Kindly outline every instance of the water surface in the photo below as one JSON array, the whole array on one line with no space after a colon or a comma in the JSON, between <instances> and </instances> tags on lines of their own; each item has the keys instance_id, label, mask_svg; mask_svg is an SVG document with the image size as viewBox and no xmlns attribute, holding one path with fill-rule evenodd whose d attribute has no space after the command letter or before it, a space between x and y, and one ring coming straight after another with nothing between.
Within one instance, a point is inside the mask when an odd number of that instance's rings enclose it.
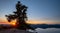
<instances>
[{"instance_id":1,"label":"water surface","mask_svg":"<svg viewBox=\"0 0 60 33\"><path fill-rule=\"evenodd\" d=\"M36 32L41 33L60 33L60 28L50 28L44 29L38 28L37 27Z\"/></svg>"}]
</instances>

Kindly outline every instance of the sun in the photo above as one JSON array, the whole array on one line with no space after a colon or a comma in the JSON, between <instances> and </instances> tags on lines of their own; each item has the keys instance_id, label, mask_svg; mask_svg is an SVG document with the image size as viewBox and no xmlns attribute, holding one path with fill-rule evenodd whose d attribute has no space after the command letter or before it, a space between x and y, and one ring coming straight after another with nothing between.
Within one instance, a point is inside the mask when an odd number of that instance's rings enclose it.
<instances>
[{"instance_id":1,"label":"sun","mask_svg":"<svg viewBox=\"0 0 60 33\"><path fill-rule=\"evenodd\" d=\"M16 26L16 20L14 20L10 22L11 25Z\"/></svg>"},{"instance_id":2,"label":"sun","mask_svg":"<svg viewBox=\"0 0 60 33\"><path fill-rule=\"evenodd\" d=\"M16 22L11 22L10 24L15 26L16 24Z\"/></svg>"},{"instance_id":3,"label":"sun","mask_svg":"<svg viewBox=\"0 0 60 33\"><path fill-rule=\"evenodd\" d=\"M14 22L11 24L16 25L16 23Z\"/></svg>"}]
</instances>

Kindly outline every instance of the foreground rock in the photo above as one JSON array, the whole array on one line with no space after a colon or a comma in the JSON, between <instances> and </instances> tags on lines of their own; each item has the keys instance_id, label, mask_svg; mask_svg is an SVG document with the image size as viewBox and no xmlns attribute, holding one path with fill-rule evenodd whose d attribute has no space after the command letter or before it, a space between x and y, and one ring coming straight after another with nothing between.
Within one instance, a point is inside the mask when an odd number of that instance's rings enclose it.
<instances>
[{"instance_id":1,"label":"foreground rock","mask_svg":"<svg viewBox=\"0 0 60 33\"><path fill-rule=\"evenodd\" d=\"M0 33L34 33L32 32L26 31L24 30L12 29L9 29L5 30L0 30Z\"/></svg>"}]
</instances>

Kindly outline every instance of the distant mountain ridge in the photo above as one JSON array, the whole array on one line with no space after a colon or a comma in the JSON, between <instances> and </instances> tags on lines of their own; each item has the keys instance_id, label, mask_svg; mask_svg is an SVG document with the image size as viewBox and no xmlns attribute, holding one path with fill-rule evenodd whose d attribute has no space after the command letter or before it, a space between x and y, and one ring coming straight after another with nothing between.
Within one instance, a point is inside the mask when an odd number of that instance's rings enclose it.
<instances>
[{"instance_id":1,"label":"distant mountain ridge","mask_svg":"<svg viewBox=\"0 0 60 33\"><path fill-rule=\"evenodd\" d=\"M38 28L46 29L47 28L60 28L60 24L30 24L31 27L35 29ZM7 24L3 24L0 26L11 27L13 27L11 25Z\"/></svg>"},{"instance_id":2,"label":"distant mountain ridge","mask_svg":"<svg viewBox=\"0 0 60 33\"><path fill-rule=\"evenodd\" d=\"M40 28L44 28L42 29L51 28L60 28L60 24L34 24L36 25L32 24L31 27L35 28L33 29Z\"/></svg>"}]
</instances>

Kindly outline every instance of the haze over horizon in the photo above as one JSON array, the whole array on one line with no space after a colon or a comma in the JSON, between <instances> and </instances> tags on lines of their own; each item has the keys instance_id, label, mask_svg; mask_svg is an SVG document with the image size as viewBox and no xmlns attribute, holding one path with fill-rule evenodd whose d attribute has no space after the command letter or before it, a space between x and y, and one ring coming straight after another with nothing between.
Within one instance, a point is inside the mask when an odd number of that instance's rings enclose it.
<instances>
[{"instance_id":1,"label":"haze over horizon","mask_svg":"<svg viewBox=\"0 0 60 33\"><path fill-rule=\"evenodd\" d=\"M8 24L9 24L9 23L6 18L5 15L9 14L13 14L13 11L16 11L15 6L17 2L17 1L21 1L22 4L27 6L28 7L27 12L28 19L27 23L34 24L60 24L60 0L0 0L0 25L1 23L6 24L4 23ZM15 22L15 21L14 20L14 22Z\"/></svg>"}]
</instances>

